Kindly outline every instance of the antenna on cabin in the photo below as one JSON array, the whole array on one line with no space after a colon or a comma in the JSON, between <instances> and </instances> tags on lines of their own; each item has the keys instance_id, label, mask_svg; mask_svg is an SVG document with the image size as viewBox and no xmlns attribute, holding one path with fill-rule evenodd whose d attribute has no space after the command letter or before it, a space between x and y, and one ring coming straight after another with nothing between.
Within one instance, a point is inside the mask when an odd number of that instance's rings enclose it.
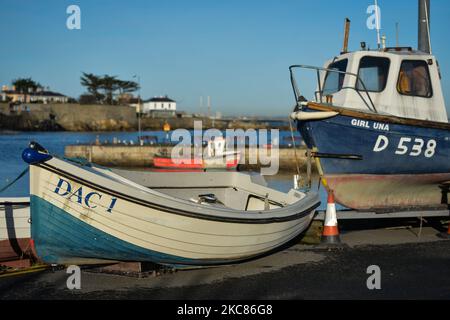
<instances>
[{"instance_id":1,"label":"antenna on cabin","mask_svg":"<svg viewBox=\"0 0 450 320\"><path fill-rule=\"evenodd\" d=\"M382 49L385 50L387 46L386 47L387 39L386 35L384 35L381 37L382 45Z\"/></svg>"},{"instance_id":2,"label":"antenna on cabin","mask_svg":"<svg viewBox=\"0 0 450 320\"><path fill-rule=\"evenodd\" d=\"M348 44L349 40L350 26L351 22L349 18L347 18L345 19L344 34L344 38L343 49L341 53L347 53L348 51Z\"/></svg>"},{"instance_id":3,"label":"antenna on cabin","mask_svg":"<svg viewBox=\"0 0 450 320\"><path fill-rule=\"evenodd\" d=\"M425 2L426 8L425 12L426 18L426 22L428 38L429 52L431 55L432 53L431 39L430 30L430 21L429 17L430 11L430 0L426 1L428 2Z\"/></svg>"},{"instance_id":4,"label":"antenna on cabin","mask_svg":"<svg viewBox=\"0 0 450 320\"><path fill-rule=\"evenodd\" d=\"M399 24L400 23L396 22L396 47L398 48L400 46L399 43Z\"/></svg>"},{"instance_id":5,"label":"antenna on cabin","mask_svg":"<svg viewBox=\"0 0 450 320\"><path fill-rule=\"evenodd\" d=\"M207 105L208 109L208 118L210 118L211 112L211 100L209 95L207 98L208 107Z\"/></svg>"},{"instance_id":6,"label":"antenna on cabin","mask_svg":"<svg viewBox=\"0 0 450 320\"><path fill-rule=\"evenodd\" d=\"M381 49L381 45L380 24L380 15L379 11L378 2L379 1L375 0L375 9L376 21L377 39L377 43L379 51Z\"/></svg>"},{"instance_id":7,"label":"antenna on cabin","mask_svg":"<svg viewBox=\"0 0 450 320\"><path fill-rule=\"evenodd\" d=\"M200 113L202 113L203 107L203 96L200 96Z\"/></svg>"},{"instance_id":8,"label":"antenna on cabin","mask_svg":"<svg viewBox=\"0 0 450 320\"><path fill-rule=\"evenodd\" d=\"M431 49L430 26L430 0L419 0L419 18L418 25L419 23L418 30L418 50L427 53L431 54L432 50Z\"/></svg>"}]
</instances>

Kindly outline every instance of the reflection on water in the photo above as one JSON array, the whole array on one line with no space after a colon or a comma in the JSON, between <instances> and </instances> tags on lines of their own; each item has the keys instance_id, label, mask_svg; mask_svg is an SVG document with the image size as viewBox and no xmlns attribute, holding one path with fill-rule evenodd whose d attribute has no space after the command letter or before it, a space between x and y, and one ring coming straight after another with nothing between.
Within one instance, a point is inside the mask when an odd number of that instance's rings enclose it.
<instances>
[{"instance_id":1,"label":"reflection on water","mask_svg":"<svg viewBox=\"0 0 450 320\"><path fill-rule=\"evenodd\" d=\"M19 175L27 166L21 158L21 153L28 145L30 141L36 141L48 149L50 153L61 156L63 156L65 146L69 144L84 143L91 143L95 140L97 135L102 139L111 139L119 134L115 133L82 133L60 132L16 132L18 133L0 134L0 188ZM24 196L29 196L29 188L28 184L29 176L27 175L14 185L0 195L1 197ZM121 135L133 137L133 133L120 133Z\"/></svg>"}]
</instances>

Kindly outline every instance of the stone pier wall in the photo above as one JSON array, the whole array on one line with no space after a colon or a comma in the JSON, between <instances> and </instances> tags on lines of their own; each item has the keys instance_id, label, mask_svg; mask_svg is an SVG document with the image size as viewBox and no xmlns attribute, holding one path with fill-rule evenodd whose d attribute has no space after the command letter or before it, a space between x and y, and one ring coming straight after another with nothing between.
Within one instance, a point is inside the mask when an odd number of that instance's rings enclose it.
<instances>
[{"instance_id":1,"label":"stone pier wall","mask_svg":"<svg viewBox=\"0 0 450 320\"><path fill-rule=\"evenodd\" d=\"M153 164L153 159L154 155L164 150L170 152L172 147L150 146L133 146L111 145L70 145L65 148L65 155L68 157L78 157L85 158L94 163L105 166L128 167L151 167ZM290 148L279 149L279 164L280 170L284 171L295 172L296 168L294 149ZM243 169L259 169L261 165L257 148L247 148L245 152L246 164L241 166ZM307 159L305 153L306 149L297 149L297 157L302 170L306 167ZM249 164L251 159L257 159L258 164ZM270 157L270 151L266 154Z\"/></svg>"}]
</instances>

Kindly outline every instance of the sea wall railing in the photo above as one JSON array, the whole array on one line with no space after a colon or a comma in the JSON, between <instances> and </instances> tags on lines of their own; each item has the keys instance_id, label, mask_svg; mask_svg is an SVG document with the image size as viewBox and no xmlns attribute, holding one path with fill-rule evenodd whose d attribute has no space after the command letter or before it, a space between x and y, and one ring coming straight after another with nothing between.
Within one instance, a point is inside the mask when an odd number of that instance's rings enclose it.
<instances>
[{"instance_id":1,"label":"sea wall railing","mask_svg":"<svg viewBox=\"0 0 450 320\"><path fill-rule=\"evenodd\" d=\"M356 78L356 82L355 87L348 86L340 88L340 90L352 90L356 91L363 102L371 112L379 113L378 112L369 93L366 86L359 76L359 75L353 73L342 71L335 69L324 68L306 65L293 65L289 67L290 73L291 82L293 89L297 105L300 109L302 107L299 103L302 96L299 90L296 79L294 74L294 70L297 69L315 70L317 75L317 86L318 90L315 91L315 98L317 102L323 103L324 97L324 92L321 81L321 72L326 72L325 80L328 73L335 73L347 75ZM362 90L357 88L356 84L361 84ZM364 92L366 97L362 96Z\"/></svg>"}]
</instances>

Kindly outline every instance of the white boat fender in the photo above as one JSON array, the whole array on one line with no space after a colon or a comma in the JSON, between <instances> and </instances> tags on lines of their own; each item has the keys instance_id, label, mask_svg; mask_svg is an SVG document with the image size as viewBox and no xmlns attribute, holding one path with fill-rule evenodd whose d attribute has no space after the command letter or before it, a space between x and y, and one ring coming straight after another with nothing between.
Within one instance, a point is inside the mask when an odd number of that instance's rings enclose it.
<instances>
[{"instance_id":1,"label":"white boat fender","mask_svg":"<svg viewBox=\"0 0 450 320\"><path fill-rule=\"evenodd\" d=\"M326 112L309 112L299 111L297 112L293 112L291 115L291 119L296 120L302 121L315 120L319 120L331 118L336 116L340 113L332 111Z\"/></svg>"}]
</instances>

